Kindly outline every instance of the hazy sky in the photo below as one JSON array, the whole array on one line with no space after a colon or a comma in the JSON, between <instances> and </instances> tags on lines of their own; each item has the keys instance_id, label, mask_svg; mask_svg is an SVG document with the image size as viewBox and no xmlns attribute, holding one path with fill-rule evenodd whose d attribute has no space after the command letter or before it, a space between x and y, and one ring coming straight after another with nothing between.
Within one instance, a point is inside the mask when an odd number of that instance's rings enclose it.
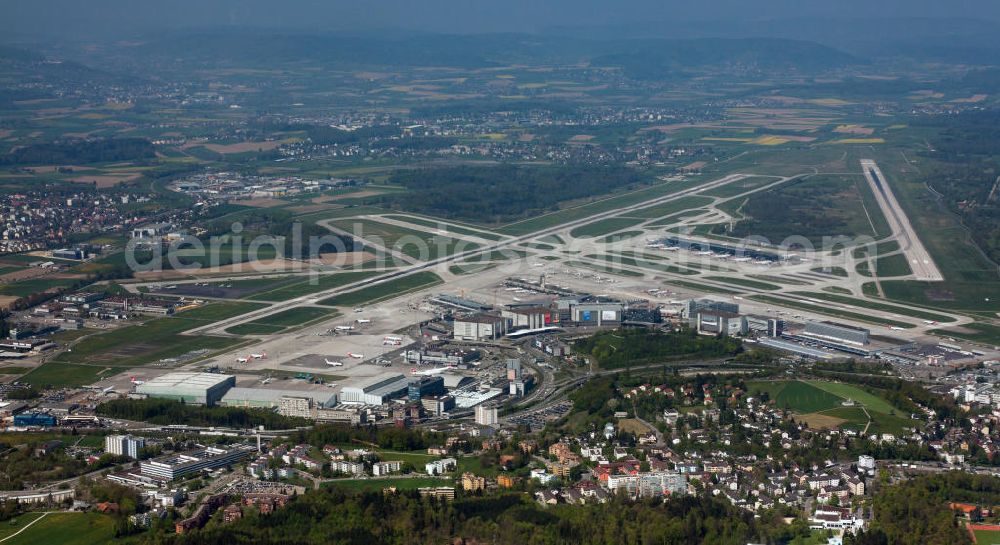
<instances>
[{"instance_id":1,"label":"hazy sky","mask_svg":"<svg viewBox=\"0 0 1000 545\"><path fill-rule=\"evenodd\" d=\"M553 26L582 26L638 22L718 19L747 20L805 17L953 17L1000 20L1000 2L995 0L583 0L136 0L0 0L0 31L20 39L58 35L99 37L107 34L229 24L264 27L327 29L332 30L384 28L399 28L435 32L458 32L535 31Z\"/></svg>"}]
</instances>

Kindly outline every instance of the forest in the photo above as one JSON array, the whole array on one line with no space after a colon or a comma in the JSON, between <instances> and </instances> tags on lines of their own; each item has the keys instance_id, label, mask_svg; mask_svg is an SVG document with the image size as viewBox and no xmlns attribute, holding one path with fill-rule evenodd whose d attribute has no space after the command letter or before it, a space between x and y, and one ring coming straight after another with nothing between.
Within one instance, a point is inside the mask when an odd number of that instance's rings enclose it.
<instances>
[{"instance_id":1,"label":"forest","mask_svg":"<svg viewBox=\"0 0 1000 545\"><path fill-rule=\"evenodd\" d=\"M148 422L154 424L165 425L180 422L194 426L222 426L238 428L249 428L263 425L268 429L288 429L309 424L309 420L281 416L271 411L263 409L250 409L226 407L210 407L198 405L190 405L177 401L158 399L118 399L99 404L96 410L97 414L110 418Z\"/></svg>"},{"instance_id":2,"label":"forest","mask_svg":"<svg viewBox=\"0 0 1000 545\"><path fill-rule=\"evenodd\" d=\"M155 148L149 140L142 138L111 138L94 140L67 140L45 143L31 144L17 148L4 155L0 155L0 165L16 165L53 164L57 165L94 163L155 158Z\"/></svg>"},{"instance_id":3,"label":"forest","mask_svg":"<svg viewBox=\"0 0 1000 545\"><path fill-rule=\"evenodd\" d=\"M591 337L578 340L575 347L577 352L593 356L601 367L611 369L657 362L684 357L694 357L705 358L733 356L741 350L741 343L736 339L699 335L692 330L687 330L671 333L641 329L622 329L620 330L600 332Z\"/></svg>"},{"instance_id":4,"label":"forest","mask_svg":"<svg viewBox=\"0 0 1000 545\"><path fill-rule=\"evenodd\" d=\"M384 195L373 199L378 205L447 218L461 219L485 223L495 223L515 220L559 209L560 203L606 194L621 189L634 189L640 185L643 177L627 167L527 166L505 164L490 167L472 166L417 169L397 172L390 177L389 183L406 187L406 193Z\"/></svg>"},{"instance_id":5,"label":"forest","mask_svg":"<svg viewBox=\"0 0 1000 545\"><path fill-rule=\"evenodd\" d=\"M558 544L591 545L744 545L749 542L783 542L802 529L800 525L786 525L772 518L755 519L752 515L715 498L686 496L664 502L628 502L613 500L609 504L580 506L561 505L544 508L520 494L505 494L486 497L463 497L451 502L419 498L415 493L350 495L335 488L327 488L298 497L285 508L266 516L252 514L233 524L223 525L213 522L201 530L183 534L155 533L138 537L138 543L179 545L237 545L261 543L399 545L439 544L553 545Z\"/></svg>"},{"instance_id":6,"label":"forest","mask_svg":"<svg viewBox=\"0 0 1000 545\"><path fill-rule=\"evenodd\" d=\"M867 530L845 539L845 545L878 545L918 543L922 545L959 545L972 543L968 532L958 524L955 513L948 509L947 502L966 502L984 506L996 505L1000 500L1000 479L989 476L974 475L962 472L951 472L943 474L920 477L888 487L875 496L873 521Z\"/></svg>"}]
</instances>

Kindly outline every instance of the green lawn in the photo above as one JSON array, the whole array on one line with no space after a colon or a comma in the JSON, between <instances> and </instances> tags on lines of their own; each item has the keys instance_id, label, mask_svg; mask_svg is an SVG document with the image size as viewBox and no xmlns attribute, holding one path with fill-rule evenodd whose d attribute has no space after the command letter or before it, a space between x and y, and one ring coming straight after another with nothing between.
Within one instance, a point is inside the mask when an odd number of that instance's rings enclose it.
<instances>
[{"instance_id":1,"label":"green lawn","mask_svg":"<svg viewBox=\"0 0 1000 545\"><path fill-rule=\"evenodd\" d=\"M111 543L113 539L113 527L114 523L111 517L94 513L56 513L47 515L41 520L32 526L26 531L6 541L5 545L32 545L47 544L70 545L95 545L103 543Z\"/></svg>"},{"instance_id":2,"label":"green lawn","mask_svg":"<svg viewBox=\"0 0 1000 545\"><path fill-rule=\"evenodd\" d=\"M266 325L254 323L246 323L230 327L225 330L228 333L236 335L267 335L279 333L285 330L286 327Z\"/></svg>"},{"instance_id":3,"label":"green lawn","mask_svg":"<svg viewBox=\"0 0 1000 545\"><path fill-rule=\"evenodd\" d=\"M625 213L623 217L647 219L662 219L677 213L699 208L712 202L712 199L700 196L687 196L682 198L653 206L638 209Z\"/></svg>"},{"instance_id":4,"label":"green lawn","mask_svg":"<svg viewBox=\"0 0 1000 545\"><path fill-rule=\"evenodd\" d=\"M772 382L748 382L747 384L750 394L754 395L760 392L767 392L770 398L778 408L785 408L798 413L814 413L840 407L843 399L833 394L802 381L776 381Z\"/></svg>"},{"instance_id":5,"label":"green lawn","mask_svg":"<svg viewBox=\"0 0 1000 545\"><path fill-rule=\"evenodd\" d=\"M834 302L882 311L895 313L907 316L928 320L936 321L945 323L954 321L951 317L927 311L912 308L860 299L854 297L818 292L810 292L798 291L792 293L797 295Z\"/></svg>"},{"instance_id":6,"label":"green lawn","mask_svg":"<svg viewBox=\"0 0 1000 545\"><path fill-rule=\"evenodd\" d=\"M583 238L587 238L605 235L634 226L642 222L644 220L625 217L612 217L572 229L570 233L572 237Z\"/></svg>"},{"instance_id":7,"label":"green lawn","mask_svg":"<svg viewBox=\"0 0 1000 545\"><path fill-rule=\"evenodd\" d=\"M247 323L272 326L287 327L296 326L325 317L334 317L339 314L328 309L317 307L304 306L288 309Z\"/></svg>"},{"instance_id":8,"label":"green lawn","mask_svg":"<svg viewBox=\"0 0 1000 545\"><path fill-rule=\"evenodd\" d=\"M852 385L842 383L813 380L805 382L812 386L823 390L841 398L853 400L856 404L863 405L870 411L886 414L898 413L899 411L883 399L860 388Z\"/></svg>"},{"instance_id":9,"label":"green lawn","mask_svg":"<svg viewBox=\"0 0 1000 545\"><path fill-rule=\"evenodd\" d=\"M427 271L423 271L403 277L394 279L385 283L372 286L365 287L355 291L322 300L319 304L331 306L356 306L373 303L403 295L407 293L420 290L444 282L437 274Z\"/></svg>"},{"instance_id":10,"label":"green lawn","mask_svg":"<svg viewBox=\"0 0 1000 545\"><path fill-rule=\"evenodd\" d=\"M996 530L975 530L974 532L976 543L978 545L1000 545L1000 531Z\"/></svg>"},{"instance_id":11,"label":"green lawn","mask_svg":"<svg viewBox=\"0 0 1000 545\"><path fill-rule=\"evenodd\" d=\"M35 513L24 513L15 517L15 518L0 523L0 540L7 537L22 529L31 522L38 519L41 515L41 513L33 512Z\"/></svg>"}]
</instances>

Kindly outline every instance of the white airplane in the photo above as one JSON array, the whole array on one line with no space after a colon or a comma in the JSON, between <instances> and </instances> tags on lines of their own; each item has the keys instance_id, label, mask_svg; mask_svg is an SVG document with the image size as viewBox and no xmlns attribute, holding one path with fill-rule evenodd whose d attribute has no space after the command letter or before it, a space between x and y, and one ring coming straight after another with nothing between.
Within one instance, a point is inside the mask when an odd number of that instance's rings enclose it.
<instances>
[{"instance_id":1,"label":"white airplane","mask_svg":"<svg viewBox=\"0 0 1000 545\"><path fill-rule=\"evenodd\" d=\"M364 354L359 354L351 352L348 352L347 355L348 357L356 359L363 359L365 358Z\"/></svg>"},{"instance_id":2,"label":"white airplane","mask_svg":"<svg viewBox=\"0 0 1000 545\"><path fill-rule=\"evenodd\" d=\"M895 326L891 326L890 328L891 330L900 331L904 331L905 329L906 328Z\"/></svg>"},{"instance_id":3,"label":"white airplane","mask_svg":"<svg viewBox=\"0 0 1000 545\"><path fill-rule=\"evenodd\" d=\"M268 354L264 353L256 354L258 353L253 353L249 355L251 356L250 357L254 359L266 359Z\"/></svg>"},{"instance_id":4,"label":"white airplane","mask_svg":"<svg viewBox=\"0 0 1000 545\"><path fill-rule=\"evenodd\" d=\"M331 360L325 358L324 360L327 365L335 367L342 367L344 364L342 362L336 361L329 361Z\"/></svg>"},{"instance_id":5,"label":"white airplane","mask_svg":"<svg viewBox=\"0 0 1000 545\"><path fill-rule=\"evenodd\" d=\"M237 363L247 363L249 362L249 358L247 357L237 357L236 360Z\"/></svg>"},{"instance_id":6,"label":"white airplane","mask_svg":"<svg viewBox=\"0 0 1000 545\"><path fill-rule=\"evenodd\" d=\"M140 385L145 383L145 381L139 380L134 376L130 376L130 382L135 385Z\"/></svg>"},{"instance_id":7,"label":"white airplane","mask_svg":"<svg viewBox=\"0 0 1000 545\"><path fill-rule=\"evenodd\" d=\"M371 320L369 319L360 319L360 318L355 321L359 324L367 324L371 323Z\"/></svg>"},{"instance_id":8,"label":"white airplane","mask_svg":"<svg viewBox=\"0 0 1000 545\"><path fill-rule=\"evenodd\" d=\"M108 386L110 387L107 387L102 390L102 394L108 394L114 392L114 387L112 386Z\"/></svg>"},{"instance_id":9,"label":"white airplane","mask_svg":"<svg viewBox=\"0 0 1000 545\"><path fill-rule=\"evenodd\" d=\"M351 331L355 328L352 326L348 325L346 326L337 326L336 325L335 330L340 331Z\"/></svg>"},{"instance_id":10,"label":"white airplane","mask_svg":"<svg viewBox=\"0 0 1000 545\"><path fill-rule=\"evenodd\" d=\"M445 367L423 370L419 370L416 368L411 368L411 374L415 376L431 376L440 374L446 371L456 369L453 366Z\"/></svg>"},{"instance_id":11,"label":"white airplane","mask_svg":"<svg viewBox=\"0 0 1000 545\"><path fill-rule=\"evenodd\" d=\"M937 325L938 323L937 321L929 320L924 320L923 322L928 325Z\"/></svg>"},{"instance_id":12,"label":"white airplane","mask_svg":"<svg viewBox=\"0 0 1000 545\"><path fill-rule=\"evenodd\" d=\"M384 340L395 341L402 341L402 338L398 336L388 335L384 337Z\"/></svg>"}]
</instances>

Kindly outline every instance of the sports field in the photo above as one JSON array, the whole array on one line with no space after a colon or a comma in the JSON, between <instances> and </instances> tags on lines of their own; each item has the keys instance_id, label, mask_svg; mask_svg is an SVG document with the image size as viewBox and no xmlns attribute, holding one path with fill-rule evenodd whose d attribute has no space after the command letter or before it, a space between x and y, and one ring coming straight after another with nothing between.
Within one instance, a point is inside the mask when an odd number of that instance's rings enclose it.
<instances>
[{"instance_id":1,"label":"sports field","mask_svg":"<svg viewBox=\"0 0 1000 545\"><path fill-rule=\"evenodd\" d=\"M900 433L903 428L912 426L913 422L904 412L894 407L879 396L852 385L818 380L794 381L755 381L747 383L750 395L758 396L765 391L776 407L787 409L795 413L797 419L817 428L846 428L862 430L867 427L869 433Z\"/></svg>"}]
</instances>

